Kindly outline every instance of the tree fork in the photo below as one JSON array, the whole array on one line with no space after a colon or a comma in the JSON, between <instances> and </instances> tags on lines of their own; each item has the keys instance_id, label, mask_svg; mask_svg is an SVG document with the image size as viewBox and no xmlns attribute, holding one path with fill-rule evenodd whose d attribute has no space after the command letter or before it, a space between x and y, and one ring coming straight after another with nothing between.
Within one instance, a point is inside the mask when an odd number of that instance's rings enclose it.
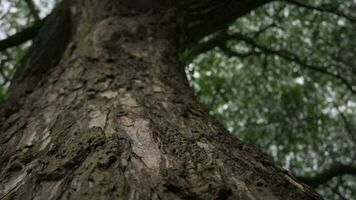
<instances>
[{"instance_id":1,"label":"tree fork","mask_svg":"<svg viewBox=\"0 0 356 200\"><path fill-rule=\"evenodd\" d=\"M184 71L184 65L179 62L179 49L184 48L182 40L187 35L195 40L214 31L207 22L199 23L202 31L195 36L176 31L189 19L194 25L191 13L178 11L182 5L193 8L192 1L174 1L164 4L158 0L114 1L107 0L95 1L64 1L49 18L43 27L27 57L22 62L23 68L17 73L8 98L0 113L0 199L241 199L245 200L260 199L322 199L318 194L292 176L255 147L244 144L233 137L203 109L188 86ZM254 9L261 1L252 1L241 1L241 5L232 1L203 1L196 9L204 7L207 17L234 5L237 18L246 12L246 8ZM59 47L52 51L53 45Z\"/></svg>"}]
</instances>

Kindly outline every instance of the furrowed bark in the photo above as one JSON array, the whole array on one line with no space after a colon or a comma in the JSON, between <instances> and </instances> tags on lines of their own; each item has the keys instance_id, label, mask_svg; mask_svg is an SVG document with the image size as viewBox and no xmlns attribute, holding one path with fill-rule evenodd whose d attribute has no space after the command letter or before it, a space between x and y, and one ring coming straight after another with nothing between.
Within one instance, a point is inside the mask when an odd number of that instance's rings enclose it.
<instances>
[{"instance_id":1,"label":"furrowed bark","mask_svg":"<svg viewBox=\"0 0 356 200\"><path fill-rule=\"evenodd\" d=\"M174 4L164 5L157 1L78 1L63 2L40 33L33 48L23 63L23 69L17 73L10 96L0 112L0 199L241 199L245 200L262 199L320 199L322 198L307 186L299 182L285 170L275 165L271 159L254 147L244 144L233 137L203 109L197 101L187 83L183 64L179 62L179 51L183 36L176 30L180 25L176 19L184 16L175 11L173 18L161 10L172 10ZM56 50L49 50L54 47L45 45L52 44L59 46Z\"/></svg>"}]
</instances>

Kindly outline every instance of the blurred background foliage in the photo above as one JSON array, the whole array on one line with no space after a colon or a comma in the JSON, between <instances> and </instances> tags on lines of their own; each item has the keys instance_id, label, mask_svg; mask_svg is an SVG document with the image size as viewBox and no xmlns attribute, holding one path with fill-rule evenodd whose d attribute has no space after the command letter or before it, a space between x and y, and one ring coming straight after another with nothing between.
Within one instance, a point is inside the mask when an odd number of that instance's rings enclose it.
<instances>
[{"instance_id":1,"label":"blurred background foliage","mask_svg":"<svg viewBox=\"0 0 356 200\"><path fill-rule=\"evenodd\" d=\"M270 155L278 162L314 187L327 199L356 199L356 49L356 0L317 0L313 1L291 0L272 1L272 2L239 19L229 27L204 39L198 44L185 52L182 56L183 61L187 63L186 72L191 84L200 100L214 116L239 138L249 143L257 145ZM55 4L55 0L48 1L40 0L0 0L0 40L19 32L47 15ZM30 43L29 41L18 46L2 49L0 53L0 99L4 99L13 74Z\"/></svg>"}]
</instances>

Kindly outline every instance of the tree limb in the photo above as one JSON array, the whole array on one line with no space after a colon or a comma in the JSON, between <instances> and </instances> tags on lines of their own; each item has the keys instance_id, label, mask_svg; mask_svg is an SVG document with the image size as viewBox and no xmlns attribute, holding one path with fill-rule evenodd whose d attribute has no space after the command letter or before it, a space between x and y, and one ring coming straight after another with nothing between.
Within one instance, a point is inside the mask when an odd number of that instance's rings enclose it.
<instances>
[{"instance_id":1,"label":"tree limb","mask_svg":"<svg viewBox=\"0 0 356 200\"><path fill-rule=\"evenodd\" d=\"M328 188L342 200L349 200L343 196L338 190L338 187L337 186L333 186L329 184L327 184Z\"/></svg>"},{"instance_id":2,"label":"tree limb","mask_svg":"<svg viewBox=\"0 0 356 200\"><path fill-rule=\"evenodd\" d=\"M287 50L283 49L275 49L262 45L258 43L253 39L246 36L240 33L235 33L230 36L231 39L237 39L235 40L243 41L248 44L262 51L267 54L274 55L276 55L284 59L295 63L301 66L309 69L316 72L320 73L325 74L339 80L354 94L356 94L356 90L354 87L347 79L336 73L331 72L325 68L327 68L327 67L312 65L314 64L309 64L307 61L303 60L298 56L295 54Z\"/></svg>"},{"instance_id":3,"label":"tree limb","mask_svg":"<svg viewBox=\"0 0 356 200\"><path fill-rule=\"evenodd\" d=\"M210 39L195 46L192 50L193 57L199 54L204 53L216 47L218 47L225 53L229 56L236 56L242 58L249 56L256 55L264 54L275 55L309 69L313 71L327 75L339 80L354 94L356 94L355 86L350 83L347 79L340 75L332 72L326 69L327 67L313 65L302 59L295 54L285 49L275 49L260 44L254 39L240 33L229 34L225 31L221 31L216 34ZM250 52L235 52L230 49L225 45L228 40L233 40L242 41L246 43L259 50L260 51L253 50Z\"/></svg>"},{"instance_id":4,"label":"tree limb","mask_svg":"<svg viewBox=\"0 0 356 200\"><path fill-rule=\"evenodd\" d=\"M355 175L356 177L356 166L342 164L340 163L335 163L337 164L333 164L330 168L323 171L312 177L299 177L297 178L310 186L315 188L321 185L326 183L335 177L345 175Z\"/></svg>"},{"instance_id":5,"label":"tree limb","mask_svg":"<svg viewBox=\"0 0 356 200\"><path fill-rule=\"evenodd\" d=\"M181 27L184 32L189 43L194 44L202 38L213 33L224 29L238 18L263 5L273 0L253 0L255 1L247 0L219 0L215 1L209 0L182 0L177 2L175 6L174 6L182 23L180 23Z\"/></svg>"},{"instance_id":6,"label":"tree limb","mask_svg":"<svg viewBox=\"0 0 356 200\"><path fill-rule=\"evenodd\" d=\"M346 116L339 108L339 106L336 106L336 110L337 110L339 115L341 119L344 124L346 130L350 139L356 144L356 138L354 129L352 123L350 123L350 122Z\"/></svg>"},{"instance_id":7,"label":"tree limb","mask_svg":"<svg viewBox=\"0 0 356 200\"><path fill-rule=\"evenodd\" d=\"M40 20L39 13L33 1L31 0L25 0L27 4L29 9L32 16L34 17L35 21L39 21Z\"/></svg>"},{"instance_id":8,"label":"tree limb","mask_svg":"<svg viewBox=\"0 0 356 200\"><path fill-rule=\"evenodd\" d=\"M220 50L222 50L227 56L232 57L245 58L251 56L255 56L263 54L263 53L258 51L252 50L245 52L238 52L234 51L229 48L225 46L219 46Z\"/></svg>"},{"instance_id":9,"label":"tree limb","mask_svg":"<svg viewBox=\"0 0 356 200\"><path fill-rule=\"evenodd\" d=\"M5 39L1 40L0 41L0 51L2 51L8 48L12 47L17 46L25 42L34 38L37 34L43 23L43 19L39 21L34 23L32 26L28 27L21 31Z\"/></svg>"},{"instance_id":10,"label":"tree limb","mask_svg":"<svg viewBox=\"0 0 356 200\"><path fill-rule=\"evenodd\" d=\"M221 31L220 31L214 34L209 40L199 43L193 47L191 53L193 57L194 57L200 54L205 53L215 48L216 47L224 46L226 41L230 38L229 37L225 30Z\"/></svg>"},{"instance_id":11,"label":"tree limb","mask_svg":"<svg viewBox=\"0 0 356 200\"><path fill-rule=\"evenodd\" d=\"M296 0L281 0L291 4L292 4L296 6L301 7L312 10L316 10L316 11L329 13L337 16L342 17L348 20L353 23L355 23L356 22L356 18L345 14L337 10L330 8L328 8L320 6L320 7L307 4L301 2Z\"/></svg>"},{"instance_id":12,"label":"tree limb","mask_svg":"<svg viewBox=\"0 0 356 200\"><path fill-rule=\"evenodd\" d=\"M10 55L9 56L8 52L4 51L5 52L2 52L6 58L1 58L0 61L0 75L3 80L3 81L4 82L0 83L2 87L3 86L6 85L9 81L10 83L10 78L6 75L4 71L5 71L5 63L9 61Z\"/></svg>"}]
</instances>

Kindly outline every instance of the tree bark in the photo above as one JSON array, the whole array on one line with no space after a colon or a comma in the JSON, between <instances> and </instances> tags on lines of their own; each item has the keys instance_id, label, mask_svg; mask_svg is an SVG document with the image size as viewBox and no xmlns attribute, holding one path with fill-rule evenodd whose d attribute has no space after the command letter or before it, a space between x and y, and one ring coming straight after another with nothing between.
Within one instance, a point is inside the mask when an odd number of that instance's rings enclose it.
<instances>
[{"instance_id":1,"label":"tree bark","mask_svg":"<svg viewBox=\"0 0 356 200\"><path fill-rule=\"evenodd\" d=\"M1 106L0 117L0 199L240 199L244 200L267 199L322 199L319 195L277 165L267 156L251 145L246 145L235 138L208 114L197 101L187 83L183 65L179 60L179 52L189 44L229 23L233 19L260 5L266 1L189 1L170 1L163 3L158 0L112 1L108 0L94 1L63 1L48 18L13 81L8 98ZM218 14L211 27L208 19L212 18L214 13ZM201 11L197 18L191 10ZM225 9L228 16L223 15Z\"/></svg>"}]
</instances>

